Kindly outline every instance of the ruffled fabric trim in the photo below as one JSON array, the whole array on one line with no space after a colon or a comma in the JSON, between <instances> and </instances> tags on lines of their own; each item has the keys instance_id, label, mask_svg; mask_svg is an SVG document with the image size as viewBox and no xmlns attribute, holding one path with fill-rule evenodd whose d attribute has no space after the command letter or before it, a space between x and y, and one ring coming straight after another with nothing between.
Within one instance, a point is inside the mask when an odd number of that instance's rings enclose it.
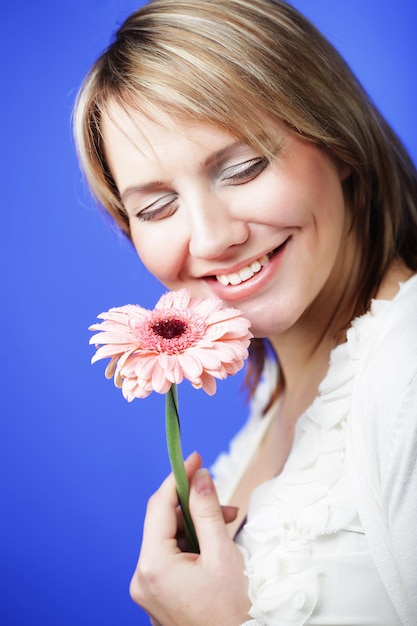
<instances>
[{"instance_id":1,"label":"ruffled fabric trim","mask_svg":"<svg viewBox=\"0 0 417 626\"><path fill-rule=\"evenodd\" d=\"M390 304L400 297L403 292L413 288L414 283L417 281L417 275L414 275L404 282L400 282L398 286L399 290L392 300L372 300L369 311L365 314L355 319L352 323L347 333L347 344L350 358L354 361L357 361L366 349L367 345L371 338L376 326L375 321L377 318L380 322L383 316L389 312L390 308Z\"/></svg>"},{"instance_id":2,"label":"ruffled fabric trim","mask_svg":"<svg viewBox=\"0 0 417 626\"><path fill-rule=\"evenodd\" d=\"M359 356L375 327L375 319L384 313L389 301L374 301L368 313L354 321L348 333L347 342L332 350L328 373L320 386L318 395L310 407L299 419L296 426L292 451L281 474L272 480L262 484L253 493L249 508L247 522L236 540L244 558L246 573L249 579L249 595L252 605L249 615L259 623L271 626L302 626L312 614L319 600L319 572L312 557L313 541L320 536L339 531L353 523L357 515L345 464L346 426L350 405L352 384ZM230 498L260 440L269 420L261 420L258 406L254 416L232 443L229 456L222 455L215 467L220 495ZM267 397L271 386L271 380L267 381L261 395Z\"/></svg>"},{"instance_id":3,"label":"ruffled fabric trim","mask_svg":"<svg viewBox=\"0 0 417 626\"><path fill-rule=\"evenodd\" d=\"M301 416L296 425L293 449L281 474L256 489L251 499L247 523L238 538L237 543L242 551L249 580L249 596L253 606L250 612L251 617L262 620L269 625L283 625L302 626L311 615L319 599L319 574L311 556L311 542L320 535L335 532L354 521L356 514L344 465L346 433L346 419L349 407L351 385L355 369L348 356L347 347L344 343L332 352L329 372L320 387L318 396L308 410Z\"/></svg>"}]
</instances>

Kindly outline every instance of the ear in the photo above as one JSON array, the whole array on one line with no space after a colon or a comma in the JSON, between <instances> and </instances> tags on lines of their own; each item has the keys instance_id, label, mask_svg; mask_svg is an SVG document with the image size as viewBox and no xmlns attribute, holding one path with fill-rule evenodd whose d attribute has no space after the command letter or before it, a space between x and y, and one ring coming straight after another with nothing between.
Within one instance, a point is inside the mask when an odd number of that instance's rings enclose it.
<instances>
[{"instance_id":1,"label":"ear","mask_svg":"<svg viewBox=\"0 0 417 626\"><path fill-rule=\"evenodd\" d=\"M338 170L340 181L343 182L349 178L352 172L352 169L350 165L341 161L337 161L336 164Z\"/></svg>"}]
</instances>

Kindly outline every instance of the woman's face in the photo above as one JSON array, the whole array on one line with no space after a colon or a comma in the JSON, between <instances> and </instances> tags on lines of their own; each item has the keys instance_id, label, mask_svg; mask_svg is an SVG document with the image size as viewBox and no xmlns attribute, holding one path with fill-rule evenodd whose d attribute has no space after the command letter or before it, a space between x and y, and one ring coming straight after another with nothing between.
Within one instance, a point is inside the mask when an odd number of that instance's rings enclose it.
<instances>
[{"instance_id":1,"label":"woman's face","mask_svg":"<svg viewBox=\"0 0 417 626\"><path fill-rule=\"evenodd\" d=\"M270 161L257 151L222 130L209 124L185 122L167 128L138 113L129 115L114 104L110 117L103 119L103 132L108 162L128 214L133 243L144 265L170 290L188 287L193 294L204 297L216 294L226 305L238 308L251 320L254 336L272 336L283 332L307 317L309 310L330 307L348 279L349 240L344 198L341 183L346 174L320 149L280 126L274 125L269 129L275 157Z\"/></svg>"}]
</instances>

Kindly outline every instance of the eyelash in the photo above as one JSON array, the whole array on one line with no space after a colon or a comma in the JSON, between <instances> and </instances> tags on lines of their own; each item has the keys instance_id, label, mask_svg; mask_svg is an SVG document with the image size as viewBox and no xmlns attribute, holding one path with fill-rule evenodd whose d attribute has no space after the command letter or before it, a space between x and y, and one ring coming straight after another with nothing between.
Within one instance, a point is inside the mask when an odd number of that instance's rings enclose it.
<instances>
[{"instance_id":1,"label":"eyelash","mask_svg":"<svg viewBox=\"0 0 417 626\"><path fill-rule=\"evenodd\" d=\"M176 196L172 193L172 200L167 202L162 199L156 202L140 212L136 216L140 221L145 222L157 220L159 214L163 214L163 217L167 217L171 215L175 210L177 206L173 206L176 202ZM164 202L159 208L158 204L162 201Z\"/></svg>"},{"instance_id":2,"label":"eyelash","mask_svg":"<svg viewBox=\"0 0 417 626\"><path fill-rule=\"evenodd\" d=\"M255 178L269 165L269 160L265 157L259 157L246 161L236 166L228 167L222 174L220 178L221 182L224 182L231 186L237 186L249 182ZM137 214L137 219L142 222L157 221L158 215L163 214L161 219L171 216L175 211L177 207L175 206L176 196L173 194L173 198L170 202L165 202L158 208L159 200ZM158 207L153 209L152 206Z\"/></svg>"},{"instance_id":3,"label":"eyelash","mask_svg":"<svg viewBox=\"0 0 417 626\"><path fill-rule=\"evenodd\" d=\"M252 180L268 166L269 162L266 157L258 157L256 158L226 169L221 178L222 181L226 181L231 185L236 185L243 184Z\"/></svg>"}]
</instances>

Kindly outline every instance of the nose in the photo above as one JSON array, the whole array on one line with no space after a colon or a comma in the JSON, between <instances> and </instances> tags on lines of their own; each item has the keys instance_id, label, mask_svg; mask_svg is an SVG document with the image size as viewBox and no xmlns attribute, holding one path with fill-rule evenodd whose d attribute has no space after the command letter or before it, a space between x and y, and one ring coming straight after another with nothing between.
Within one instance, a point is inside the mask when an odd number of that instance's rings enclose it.
<instances>
[{"instance_id":1,"label":"nose","mask_svg":"<svg viewBox=\"0 0 417 626\"><path fill-rule=\"evenodd\" d=\"M189 249L191 256L197 258L214 259L223 255L233 246L240 245L246 242L249 236L250 229L248 223L233 214L231 209L226 202L220 200L216 194L205 194L193 199L188 205L189 227Z\"/></svg>"}]
</instances>

